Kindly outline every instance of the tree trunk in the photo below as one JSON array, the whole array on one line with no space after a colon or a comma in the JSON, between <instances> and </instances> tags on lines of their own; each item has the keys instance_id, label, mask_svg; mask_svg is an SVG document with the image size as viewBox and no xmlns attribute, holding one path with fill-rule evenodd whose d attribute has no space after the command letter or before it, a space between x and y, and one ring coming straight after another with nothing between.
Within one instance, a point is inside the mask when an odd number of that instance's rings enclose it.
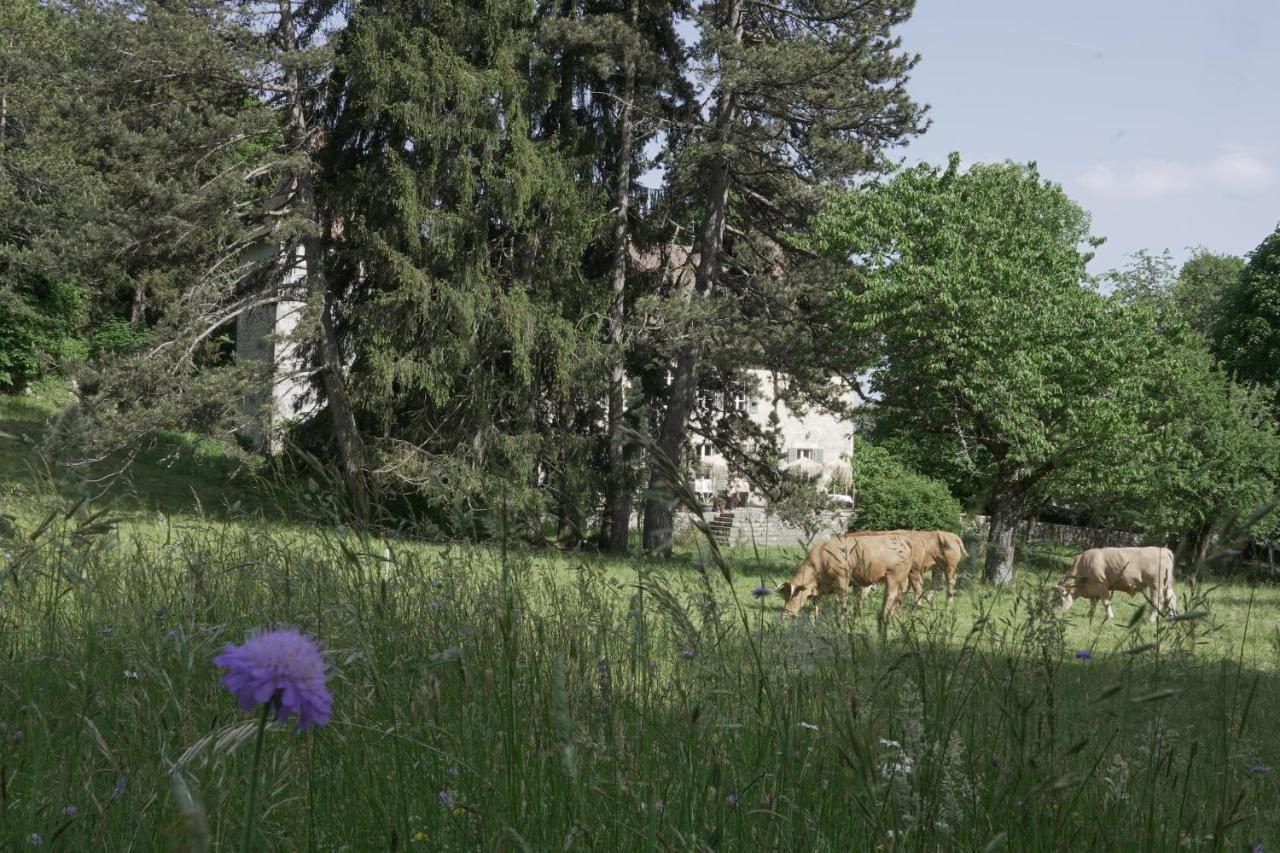
<instances>
[{"instance_id":1,"label":"tree trunk","mask_svg":"<svg viewBox=\"0 0 1280 853\"><path fill-rule=\"evenodd\" d=\"M625 364L623 346L623 327L625 320L625 295L627 264L629 198L633 154L632 101L635 96L634 68L628 60L619 115L619 134L614 193L615 220L611 275L613 299L609 316L609 341L614 361L611 370L608 399L607 429L609 449L602 532L606 550L613 554L624 554L628 548L632 500L626 462L626 448L622 432L625 404ZM635 28L638 16L638 0L631 0L629 7L630 25Z\"/></svg>"},{"instance_id":2,"label":"tree trunk","mask_svg":"<svg viewBox=\"0 0 1280 853\"><path fill-rule=\"evenodd\" d=\"M308 291L320 311L319 336L320 373L331 418L334 439L338 450L338 466L358 516L366 521L370 516L369 490L364 476L365 451L347 391L335 321L340 305L340 290L328 275L324 242L330 231L316 204L310 166L305 164L295 176L294 199L298 210L311 221L317 232L302 240ZM286 58L285 71L286 97L288 106L287 141L292 152L311 154L311 139L304 110L301 80L295 64ZM298 51L292 13L292 0L279 0L280 24L284 53L291 58Z\"/></svg>"},{"instance_id":3,"label":"tree trunk","mask_svg":"<svg viewBox=\"0 0 1280 853\"><path fill-rule=\"evenodd\" d=\"M146 285L138 282L135 287L130 313L130 323L133 327L138 328L142 326L145 321L147 302Z\"/></svg>"},{"instance_id":4,"label":"tree trunk","mask_svg":"<svg viewBox=\"0 0 1280 853\"><path fill-rule=\"evenodd\" d=\"M1004 585L1010 583L1014 576L1013 565L1015 533L1022 514L1022 501L1012 494L998 495L992 513L988 532L984 571L984 578L989 584Z\"/></svg>"},{"instance_id":5,"label":"tree trunk","mask_svg":"<svg viewBox=\"0 0 1280 853\"><path fill-rule=\"evenodd\" d=\"M697 245L699 256L695 272L694 295L702 299L714 293L719 277L730 190L730 165L724 150L718 150L707 173L706 211ZM678 351L657 449L678 471L689 418L695 399L697 384L697 370L703 348L697 343L683 345ZM645 505L644 544L647 553L659 555L670 555L673 513L672 486L662 466L655 461L651 465L649 492ZM736 95L732 88L725 88L718 103L712 137L716 144L724 147L729 141L729 132L737 116ZM742 0L730 0L728 20L735 44L742 42Z\"/></svg>"},{"instance_id":6,"label":"tree trunk","mask_svg":"<svg viewBox=\"0 0 1280 853\"><path fill-rule=\"evenodd\" d=\"M687 350L680 355L674 368L665 411L655 451L663 456L676 471L680 468L686 428L696 391L696 356ZM643 548L650 555L670 556L675 501L674 484L669 478L666 465L655 459L650 462L651 470L648 493L646 497L643 530Z\"/></svg>"},{"instance_id":7,"label":"tree trunk","mask_svg":"<svg viewBox=\"0 0 1280 853\"><path fill-rule=\"evenodd\" d=\"M1267 551L1268 569L1269 575L1274 577L1276 574L1275 545L1274 540L1268 538L1267 545Z\"/></svg>"}]
</instances>

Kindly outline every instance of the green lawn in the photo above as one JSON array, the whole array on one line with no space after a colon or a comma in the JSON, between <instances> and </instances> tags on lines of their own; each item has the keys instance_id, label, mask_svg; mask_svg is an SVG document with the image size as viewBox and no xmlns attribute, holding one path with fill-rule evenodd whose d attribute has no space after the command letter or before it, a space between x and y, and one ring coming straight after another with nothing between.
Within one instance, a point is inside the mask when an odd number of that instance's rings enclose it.
<instances>
[{"instance_id":1,"label":"green lawn","mask_svg":"<svg viewBox=\"0 0 1280 853\"><path fill-rule=\"evenodd\" d=\"M1276 783L1280 751L1272 723L1279 698L1276 589L1180 578L1179 600L1198 618L1129 627L1136 601L1117 599L1117 620L1088 622L1080 602L1065 621L1046 609L1044 592L1066 569L1061 552L1023 554L1018 584L995 592L967 575L958 600L902 610L883 640L872 616L784 619L777 596L752 597L751 590L787 579L796 556L782 552L729 554L729 576L692 540L674 561L619 560L517 547L387 543L321 522L308 526L254 518L151 511L146 495L49 515L77 498L34 491L15 497L17 528L6 535L0 571L0 849L98 850L235 849L247 797L256 723L220 685L212 657L256 628L289 624L314 634L327 650L335 711L329 726L303 733L272 726L265 742L255 850L1242 850L1280 847Z\"/></svg>"}]
</instances>

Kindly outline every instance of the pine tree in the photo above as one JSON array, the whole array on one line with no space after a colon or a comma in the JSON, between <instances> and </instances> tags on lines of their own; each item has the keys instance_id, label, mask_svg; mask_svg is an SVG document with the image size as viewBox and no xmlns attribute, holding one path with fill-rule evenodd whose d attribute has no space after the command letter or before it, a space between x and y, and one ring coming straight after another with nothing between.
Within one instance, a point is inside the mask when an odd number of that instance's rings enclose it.
<instances>
[{"instance_id":1,"label":"pine tree","mask_svg":"<svg viewBox=\"0 0 1280 853\"><path fill-rule=\"evenodd\" d=\"M697 213L693 221L695 261L692 283L667 306L673 368L657 443L658 451L674 461L681 458L704 362L713 340L724 351L738 350L742 358L767 359L757 346L726 344L723 332L735 318L751 321L737 326L739 334L766 318L740 315L745 293L785 286L788 261L795 254L789 236L813 211L824 184L847 184L859 175L880 170L885 163L882 150L923 129L922 109L910 100L904 86L916 58L902 53L892 30L909 18L913 2L866 3L849 0L794 0L775 3L752 0L718 0L700 9L699 73L713 82L705 120L680 140L675 189L689 199ZM670 552L672 521L671 487L660 463L651 466L644 524L644 549L661 555Z\"/></svg>"},{"instance_id":2,"label":"pine tree","mask_svg":"<svg viewBox=\"0 0 1280 853\"><path fill-rule=\"evenodd\" d=\"M454 0L430 5L391 0L361 6L337 44L332 114L321 193L342 231L335 245L334 272L346 308L340 334L350 348L352 396L365 432L377 436L383 477L418 491L447 484L453 498L496 502L500 490L513 510L535 518L545 505L537 487L554 476L555 442L579 443L578 417L562 415L575 393L600 400L599 321L605 300L581 287L583 252L596 234L597 211L576 177L577 165L556 142L536 138L534 117L545 115L546 82L531 75L533 21L526 4L512 0L481 4Z\"/></svg>"}]
</instances>

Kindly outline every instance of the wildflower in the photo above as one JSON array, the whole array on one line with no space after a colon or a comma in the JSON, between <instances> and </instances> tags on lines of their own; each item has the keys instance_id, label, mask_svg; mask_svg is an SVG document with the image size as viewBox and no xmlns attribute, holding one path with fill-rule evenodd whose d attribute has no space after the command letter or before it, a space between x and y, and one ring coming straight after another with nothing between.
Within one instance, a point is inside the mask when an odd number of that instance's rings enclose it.
<instances>
[{"instance_id":1,"label":"wildflower","mask_svg":"<svg viewBox=\"0 0 1280 853\"><path fill-rule=\"evenodd\" d=\"M413 837L413 841L420 844L425 843L426 839L426 834L418 830Z\"/></svg>"},{"instance_id":2,"label":"wildflower","mask_svg":"<svg viewBox=\"0 0 1280 853\"><path fill-rule=\"evenodd\" d=\"M813 731L818 731L818 727L817 725L805 722L799 722L800 727Z\"/></svg>"},{"instance_id":3,"label":"wildflower","mask_svg":"<svg viewBox=\"0 0 1280 853\"><path fill-rule=\"evenodd\" d=\"M772 807L772 797L768 792L761 794L761 805L766 808Z\"/></svg>"},{"instance_id":4,"label":"wildflower","mask_svg":"<svg viewBox=\"0 0 1280 853\"><path fill-rule=\"evenodd\" d=\"M461 806L454 806L451 811L451 814L455 817L460 817L466 815L466 809Z\"/></svg>"},{"instance_id":5,"label":"wildflower","mask_svg":"<svg viewBox=\"0 0 1280 853\"><path fill-rule=\"evenodd\" d=\"M136 680L140 678L140 674L136 671L127 670L123 672L126 679Z\"/></svg>"},{"instance_id":6,"label":"wildflower","mask_svg":"<svg viewBox=\"0 0 1280 853\"><path fill-rule=\"evenodd\" d=\"M765 586L761 585L752 589L751 594L757 598L761 598L770 595L772 591Z\"/></svg>"},{"instance_id":7,"label":"wildflower","mask_svg":"<svg viewBox=\"0 0 1280 853\"><path fill-rule=\"evenodd\" d=\"M991 766L997 768L1001 767L1002 763L1001 759L997 756L991 756Z\"/></svg>"},{"instance_id":8,"label":"wildflower","mask_svg":"<svg viewBox=\"0 0 1280 853\"><path fill-rule=\"evenodd\" d=\"M1256 775L1265 775L1269 773L1269 767L1264 765L1257 765L1249 768L1249 773Z\"/></svg>"},{"instance_id":9,"label":"wildflower","mask_svg":"<svg viewBox=\"0 0 1280 853\"><path fill-rule=\"evenodd\" d=\"M454 806L454 801L450 792L443 790L437 793L437 798L441 805L446 808L450 808Z\"/></svg>"},{"instance_id":10,"label":"wildflower","mask_svg":"<svg viewBox=\"0 0 1280 853\"><path fill-rule=\"evenodd\" d=\"M1088 661L1093 660L1093 654L1091 650L1085 649L1075 652L1075 658L1079 660Z\"/></svg>"},{"instance_id":11,"label":"wildflower","mask_svg":"<svg viewBox=\"0 0 1280 853\"><path fill-rule=\"evenodd\" d=\"M654 811L659 814L662 813L665 807L665 803L663 799L659 798L654 801Z\"/></svg>"},{"instance_id":12,"label":"wildflower","mask_svg":"<svg viewBox=\"0 0 1280 853\"><path fill-rule=\"evenodd\" d=\"M1250 848L1250 853L1263 853L1263 846L1261 842L1254 842Z\"/></svg>"},{"instance_id":13,"label":"wildflower","mask_svg":"<svg viewBox=\"0 0 1280 853\"><path fill-rule=\"evenodd\" d=\"M681 652L681 656L686 659L691 659L695 657L695 652L691 649L685 649Z\"/></svg>"},{"instance_id":14,"label":"wildflower","mask_svg":"<svg viewBox=\"0 0 1280 853\"><path fill-rule=\"evenodd\" d=\"M30 846L35 846L37 847L42 845L42 837L37 833L33 833L28 836L27 841Z\"/></svg>"},{"instance_id":15,"label":"wildflower","mask_svg":"<svg viewBox=\"0 0 1280 853\"><path fill-rule=\"evenodd\" d=\"M214 659L215 664L227 670L221 683L238 698L240 710L247 711L264 702L276 712L276 721L281 722L297 712L299 731L315 725L325 725L330 718L332 697L326 685L325 665L319 650L310 638L291 628L252 635L243 646L228 644L221 655Z\"/></svg>"},{"instance_id":16,"label":"wildflower","mask_svg":"<svg viewBox=\"0 0 1280 853\"><path fill-rule=\"evenodd\" d=\"M109 797L109 800L114 800L124 795L126 788L126 774L121 774L118 778L114 787Z\"/></svg>"},{"instance_id":17,"label":"wildflower","mask_svg":"<svg viewBox=\"0 0 1280 853\"><path fill-rule=\"evenodd\" d=\"M78 812L77 807L73 804L68 804L63 810L63 815L67 817L74 817Z\"/></svg>"},{"instance_id":18,"label":"wildflower","mask_svg":"<svg viewBox=\"0 0 1280 853\"><path fill-rule=\"evenodd\" d=\"M738 800L738 796L731 793L725 797L725 805L730 808L736 807Z\"/></svg>"}]
</instances>

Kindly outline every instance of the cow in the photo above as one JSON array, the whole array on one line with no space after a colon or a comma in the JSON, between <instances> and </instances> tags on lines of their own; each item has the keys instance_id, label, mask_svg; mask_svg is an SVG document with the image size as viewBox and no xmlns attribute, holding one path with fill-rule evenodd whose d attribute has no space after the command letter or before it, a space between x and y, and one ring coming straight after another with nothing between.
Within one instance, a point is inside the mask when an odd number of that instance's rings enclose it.
<instances>
[{"instance_id":1,"label":"cow","mask_svg":"<svg viewBox=\"0 0 1280 853\"><path fill-rule=\"evenodd\" d=\"M1165 547L1105 547L1086 550L1075 559L1066 577L1054 590L1061 612L1068 611L1076 597L1091 599L1090 615L1091 619L1099 601L1106 603L1106 620L1114 617L1111 601L1112 593L1118 591L1133 594L1141 590L1147 592L1154 605L1148 621L1155 622L1158 612L1166 615L1178 612L1174 584L1173 553Z\"/></svg>"},{"instance_id":2,"label":"cow","mask_svg":"<svg viewBox=\"0 0 1280 853\"><path fill-rule=\"evenodd\" d=\"M778 591L786 600L784 611L792 616L798 614L808 600L813 600L816 615L820 596L840 593L839 606L844 611L851 583L864 588L884 581L885 595L880 616L881 624L886 626L910 580L914 544L911 538L896 533L876 536L856 536L845 534L830 539L812 548L798 567L792 579L779 587Z\"/></svg>"},{"instance_id":3,"label":"cow","mask_svg":"<svg viewBox=\"0 0 1280 853\"><path fill-rule=\"evenodd\" d=\"M958 571L961 560L969 554L960 536L949 531L938 530L930 531L894 530L890 531L859 531L849 535L857 537L895 534L910 537L913 541L913 564L910 576L910 584L915 593L915 602L917 606L925 596L923 584L925 574L932 569L933 581L927 597L930 601L941 581L945 579L948 589L948 602L955 597ZM870 587L864 587L859 590L860 600L865 600Z\"/></svg>"}]
</instances>

